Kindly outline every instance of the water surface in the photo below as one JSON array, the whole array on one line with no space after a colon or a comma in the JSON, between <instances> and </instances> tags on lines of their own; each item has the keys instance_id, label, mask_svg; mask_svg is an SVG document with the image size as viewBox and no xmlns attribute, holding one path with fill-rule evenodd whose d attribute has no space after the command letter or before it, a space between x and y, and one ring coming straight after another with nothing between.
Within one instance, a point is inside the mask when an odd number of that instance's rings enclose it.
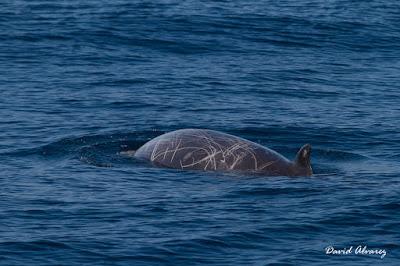
<instances>
[{"instance_id":1,"label":"water surface","mask_svg":"<svg viewBox=\"0 0 400 266\"><path fill-rule=\"evenodd\" d=\"M400 137L399 133L400 5L395 1L245 1L111 1L9 1L3 1L0 10L0 218L0 264L7 265L341 265L364 265L371 264L400 265L398 214L399 209ZM155 168L120 155L121 151L136 149L153 137L172 130L190 127L218 130L239 136L272 148L291 159L305 142L313 145L313 178L264 177ZM340 248L362 245L387 250L386 257L357 255L327 256L324 249L331 245Z\"/></svg>"}]
</instances>

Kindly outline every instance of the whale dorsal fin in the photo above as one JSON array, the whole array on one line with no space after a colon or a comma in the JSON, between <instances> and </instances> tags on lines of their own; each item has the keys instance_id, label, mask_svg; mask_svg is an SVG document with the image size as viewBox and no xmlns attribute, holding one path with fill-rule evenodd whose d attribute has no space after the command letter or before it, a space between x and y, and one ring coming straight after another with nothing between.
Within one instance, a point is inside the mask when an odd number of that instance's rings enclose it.
<instances>
[{"instance_id":1,"label":"whale dorsal fin","mask_svg":"<svg viewBox=\"0 0 400 266\"><path fill-rule=\"evenodd\" d=\"M296 164L305 167L310 167L311 148L311 145L309 144L305 144L305 145L301 147L296 156L295 161Z\"/></svg>"}]
</instances>

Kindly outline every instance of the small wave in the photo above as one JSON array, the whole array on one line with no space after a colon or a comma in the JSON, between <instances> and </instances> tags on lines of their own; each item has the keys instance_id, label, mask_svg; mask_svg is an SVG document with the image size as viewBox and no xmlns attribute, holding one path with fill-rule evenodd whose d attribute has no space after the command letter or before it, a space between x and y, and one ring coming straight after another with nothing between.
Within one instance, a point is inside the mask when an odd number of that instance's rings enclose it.
<instances>
[{"instance_id":1,"label":"small wave","mask_svg":"<svg viewBox=\"0 0 400 266\"><path fill-rule=\"evenodd\" d=\"M164 132L152 131L148 131L125 133L114 133L94 135L89 135L64 138L40 147L27 149L20 149L9 152L3 153L0 155L9 156L13 156L17 157L20 156L39 155L48 158L58 158L69 157L67 158L75 157L82 151L93 149L97 150L97 151L112 150L117 147L128 150L138 148L148 140Z\"/></svg>"},{"instance_id":2,"label":"small wave","mask_svg":"<svg viewBox=\"0 0 400 266\"><path fill-rule=\"evenodd\" d=\"M226 196L235 198L237 197L241 198L243 196L250 196L254 197L261 196L266 196L287 195L292 195L290 196L302 194L308 195L313 194L317 194L321 192L320 190L311 188L294 188L296 187L278 188L260 187L258 188L247 189L237 190L236 191L229 193L231 194Z\"/></svg>"},{"instance_id":3,"label":"small wave","mask_svg":"<svg viewBox=\"0 0 400 266\"><path fill-rule=\"evenodd\" d=\"M368 159L368 157L355 153L342 151L338 150L328 149L314 149L313 152L315 152L316 156L320 158L325 160L336 161L349 161L360 160L364 160Z\"/></svg>"},{"instance_id":4,"label":"small wave","mask_svg":"<svg viewBox=\"0 0 400 266\"><path fill-rule=\"evenodd\" d=\"M0 248L3 247L14 250L35 251L40 251L52 249L72 249L72 247L64 243L60 242L45 240L36 240L34 241L27 242L19 241L9 241L1 242L0 244Z\"/></svg>"}]
</instances>

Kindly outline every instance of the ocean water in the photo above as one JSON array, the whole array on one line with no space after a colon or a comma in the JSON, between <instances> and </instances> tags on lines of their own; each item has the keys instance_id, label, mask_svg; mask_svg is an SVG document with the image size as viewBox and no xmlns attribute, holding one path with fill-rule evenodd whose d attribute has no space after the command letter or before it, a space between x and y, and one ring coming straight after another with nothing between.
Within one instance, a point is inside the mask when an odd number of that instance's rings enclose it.
<instances>
[{"instance_id":1,"label":"ocean water","mask_svg":"<svg viewBox=\"0 0 400 266\"><path fill-rule=\"evenodd\" d=\"M400 5L398 1L342 1L338 0L316 1L167 1L88 1L2 0L0 7L0 265L400 265L400 230L399 226L400 194ZM124 151L136 149L153 137L179 128L206 128L233 134L267 146L292 159L302 144L309 143L313 146L312 162L315 173L314 177L259 177L225 173L190 171L156 168L120 154ZM372 250L385 250L386 256L357 254L354 249L360 245ZM348 255L325 254L328 246L340 249L354 247Z\"/></svg>"}]
</instances>

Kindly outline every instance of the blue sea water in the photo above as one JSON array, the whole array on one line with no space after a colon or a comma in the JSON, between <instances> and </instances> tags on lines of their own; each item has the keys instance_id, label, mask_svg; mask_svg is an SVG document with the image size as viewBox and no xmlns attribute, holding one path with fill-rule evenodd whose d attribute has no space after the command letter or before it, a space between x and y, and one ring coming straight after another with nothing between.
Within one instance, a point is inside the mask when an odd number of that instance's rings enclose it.
<instances>
[{"instance_id":1,"label":"blue sea water","mask_svg":"<svg viewBox=\"0 0 400 266\"><path fill-rule=\"evenodd\" d=\"M348 1L335 0L267 1L185 1L167 0L145 1L90 1L2 0L0 7L0 265L400 265L400 230L399 226L400 194L400 3L394 0ZM233 134L272 148L291 159L304 143L312 143L314 177L258 177L223 173L159 169L121 155L121 151L134 150L155 136L179 128L207 128ZM327 255L325 248L331 246L340 249L360 246L387 251L386 256L357 254Z\"/></svg>"}]
</instances>

